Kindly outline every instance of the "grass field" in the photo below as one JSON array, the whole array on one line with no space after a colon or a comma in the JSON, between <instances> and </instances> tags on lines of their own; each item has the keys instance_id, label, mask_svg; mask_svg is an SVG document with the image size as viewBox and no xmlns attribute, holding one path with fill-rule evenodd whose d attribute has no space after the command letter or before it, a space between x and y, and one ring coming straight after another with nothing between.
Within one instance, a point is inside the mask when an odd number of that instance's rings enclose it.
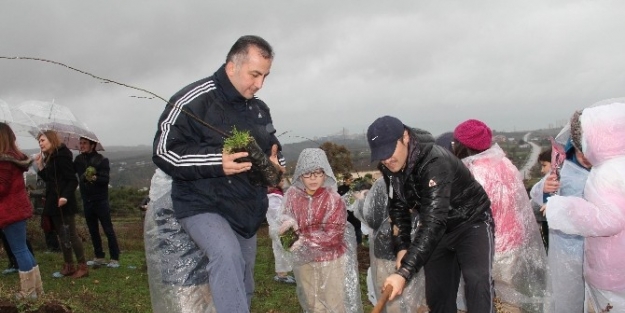
<instances>
[{"instance_id":1,"label":"grass field","mask_svg":"<svg viewBox=\"0 0 625 313\"><path fill-rule=\"evenodd\" d=\"M37 301L26 302L15 300L12 295L18 290L19 280L18 274L0 275L0 312L86 312L116 313L121 312L134 312L139 313L152 312L149 291L143 241L143 223L141 217L123 218L113 218L122 254L120 258L121 267L115 269L103 267L95 269L91 268L89 277L81 279L61 278L53 278L51 274L61 269L63 261L61 253L46 253L44 240L39 225L39 217L35 216L28 224L28 236L35 251L35 256L39 264L46 294ZM267 233L267 227L263 225L258 234L258 248L255 272L256 289L252 304L252 312L291 313L302 312L295 294L295 286L273 281L274 271L274 263L270 240ZM365 312L371 311L372 307L367 300L365 280L368 257L367 248L359 247L359 256L361 260L360 274L362 298L365 303ZM76 216L79 231L85 239L84 244L87 259L93 258L93 251L83 218ZM0 266L3 270L8 261L3 250L0 259ZM106 237L102 235L106 248Z\"/></svg>"}]
</instances>

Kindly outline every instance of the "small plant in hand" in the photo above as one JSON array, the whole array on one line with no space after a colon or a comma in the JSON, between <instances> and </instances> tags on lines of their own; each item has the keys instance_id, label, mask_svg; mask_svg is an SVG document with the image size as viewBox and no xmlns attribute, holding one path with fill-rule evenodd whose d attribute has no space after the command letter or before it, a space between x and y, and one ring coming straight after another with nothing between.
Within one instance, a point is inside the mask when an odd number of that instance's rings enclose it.
<instances>
[{"instance_id":1,"label":"small plant in hand","mask_svg":"<svg viewBox=\"0 0 625 313\"><path fill-rule=\"evenodd\" d=\"M251 136L249 131L240 131L233 127L232 135L224 140L224 152L231 154L244 151L247 146L251 141Z\"/></svg>"},{"instance_id":2,"label":"small plant in hand","mask_svg":"<svg viewBox=\"0 0 625 313\"><path fill-rule=\"evenodd\" d=\"M91 182L95 180L96 178L96 176L95 176L97 172L95 168L91 166L90 166L86 168L85 173L85 179Z\"/></svg>"},{"instance_id":3,"label":"small plant in hand","mask_svg":"<svg viewBox=\"0 0 625 313\"><path fill-rule=\"evenodd\" d=\"M297 234L293 228L289 228L289 229L279 236L281 244L284 250L289 251L289 250L292 246L299 238L298 234Z\"/></svg>"}]
</instances>

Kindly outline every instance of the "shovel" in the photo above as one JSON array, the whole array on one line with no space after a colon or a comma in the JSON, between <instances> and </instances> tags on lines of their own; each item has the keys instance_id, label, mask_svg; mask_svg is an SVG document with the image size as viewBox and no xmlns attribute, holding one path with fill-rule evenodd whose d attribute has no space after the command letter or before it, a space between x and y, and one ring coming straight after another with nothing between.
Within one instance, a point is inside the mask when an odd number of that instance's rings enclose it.
<instances>
[{"instance_id":1,"label":"shovel","mask_svg":"<svg viewBox=\"0 0 625 313\"><path fill-rule=\"evenodd\" d=\"M388 286L384 289L382 296L381 294L381 300L380 298L371 312L372 313L380 313L383 309L389 299L390 296L394 288L390 285L386 285Z\"/></svg>"}]
</instances>

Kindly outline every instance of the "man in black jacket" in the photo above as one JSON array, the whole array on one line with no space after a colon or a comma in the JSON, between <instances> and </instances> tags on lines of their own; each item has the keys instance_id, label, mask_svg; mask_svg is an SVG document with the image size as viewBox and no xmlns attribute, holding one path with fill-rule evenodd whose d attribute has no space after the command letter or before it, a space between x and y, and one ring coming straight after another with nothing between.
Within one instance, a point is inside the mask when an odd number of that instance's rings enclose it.
<instances>
[{"instance_id":1,"label":"man in black jacket","mask_svg":"<svg viewBox=\"0 0 625 313\"><path fill-rule=\"evenodd\" d=\"M79 178L79 188L83 203L85 220L88 227L94 250L95 257L92 261L88 261L87 265L95 266L106 265L112 268L119 268L119 259L120 251L112 222L109 203L109 192L108 194L110 166L109 160L101 154L96 151L97 142L85 137L80 137L79 142L80 153L74 160L74 168ZM106 260L102 245L98 222L102 225L103 230L107 238L110 257L110 261Z\"/></svg>"},{"instance_id":2,"label":"man in black jacket","mask_svg":"<svg viewBox=\"0 0 625 313\"><path fill-rule=\"evenodd\" d=\"M393 286L392 298L401 293L406 283L423 267L426 279L426 299L431 312L457 312L456 297L461 274L465 281L465 294L468 312L493 312L493 290L491 273L494 248L493 222L488 195L463 164L446 149L429 142L420 142L418 130L406 127L399 119L386 115L376 120L368 128L367 137L371 151L371 160L381 160L380 167L388 187L389 203L388 207L393 233L394 248L397 255L397 271L386 279L384 286ZM420 220L411 241L411 214L415 209Z\"/></svg>"},{"instance_id":3,"label":"man in black jacket","mask_svg":"<svg viewBox=\"0 0 625 313\"><path fill-rule=\"evenodd\" d=\"M174 95L160 117L153 147L153 162L173 179L171 194L174 214L185 231L208 258L208 280L217 312L249 313L254 287L253 272L256 254L256 232L264 220L268 208L267 187L253 182L248 172L254 172L251 161L237 162L237 159L248 156L247 151L230 154L224 151L224 132L231 132L235 126L238 131L249 131L264 154L263 158L270 155L272 161L276 164L279 144L276 136L268 106L254 95L261 89L270 70L274 53L269 43L257 36L242 36L232 47L226 58L226 63L211 76L191 84Z\"/></svg>"}]
</instances>

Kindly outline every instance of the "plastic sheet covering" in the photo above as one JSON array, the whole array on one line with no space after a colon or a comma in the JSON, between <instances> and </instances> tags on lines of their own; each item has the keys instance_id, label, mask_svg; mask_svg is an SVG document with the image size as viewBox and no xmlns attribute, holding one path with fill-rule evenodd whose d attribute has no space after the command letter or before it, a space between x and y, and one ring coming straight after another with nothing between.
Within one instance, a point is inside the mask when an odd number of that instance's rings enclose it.
<instances>
[{"instance_id":1,"label":"plastic sheet covering","mask_svg":"<svg viewBox=\"0 0 625 313\"><path fill-rule=\"evenodd\" d=\"M171 196L171 178L159 169L157 169L151 181L150 194L150 202L145 216L144 229L144 235L149 285L153 312L160 313L212 313L216 312L212 304L212 299L208 283L208 274L205 269L209 261L184 231L173 215Z\"/></svg>"},{"instance_id":2,"label":"plastic sheet covering","mask_svg":"<svg viewBox=\"0 0 625 313\"><path fill-rule=\"evenodd\" d=\"M328 208L315 207L311 208L304 207L299 214L291 211L292 201L302 203L296 198L308 197L304 191L292 186L285 194L285 211L281 218L282 230L287 225L298 225L299 240L292 246L293 264L293 270L297 283L297 295L304 312L362 312L362 306L359 283L355 233L352 225L346 222L346 211L338 194L331 200L324 201ZM326 212L318 216L315 212L319 213Z\"/></svg>"},{"instance_id":3,"label":"plastic sheet covering","mask_svg":"<svg viewBox=\"0 0 625 313\"><path fill-rule=\"evenodd\" d=\"M370 254L370 270L373 283L370 292L374 292L376 300L380 298L382 289L385 279L396 271L396 258L393 248L393 242L391 238L391 229L387 207L388 198L386 189L386 185L383 179L377 179L365 197L363 205L359 206L355 214L357 217L362 218L362 222L372 229L372 232L369 243ZM401 313L416 312L418 308L425 306L425 280L423 271L419 271L410 281L405 287L401 295L388 302L383 312L390 313ZM418 215L414 214L415 218L413 222L413 233L415 233L417 219Z\"/></svg>"},{"instance_id":4,"label":"plastic sheet covering","mask_svg":"<svg viewBox=\"0 0 625 313\"><path fill-rule=\"evenodd\" d=\"M292 254L288 251L284 250L280 242L278 231L280 226L279 216L282 205L283 195L269 192L268 196L269 202L268 210L266 216L269 227L269 235L272 241L272 246L275 262L275 272L288 272L292 271Z\"/></svg>"},{"instance_id":5,"label":"plastic sheet covering","mask_svg":"<svg viewBox=\"0 0 625 313\"><path fill-rule=\"evenodd\" d=\"M549 277L552 293L551 312L556 313L580 312L584 309L585 285L583 274L584 244L584 238L578 235L568 234L556 229L550 229L550 245L548 258L549 262ZM558 194L564 196L582 197L584 188L589 172L572 162L567 160L564 163L560 172L560 187Z\"/></svg>"},{"instance_id":6,"label":"plastic sheet covering","mask_svg":"<svg viewBox=\"0 0 625 313\"><path fill-rule=\"evenodd\" d=\"M496 295L503 302L518 308L526 312L543 312L543 304L546 298L546 281L547 259L537 223L519 171L506 157L502 149L496 144L489 149L479 154L467 157L462 160L484 188L490 198L495 227L495 252L493 268L493 274Z\"/></svg>"},{"instance_id":7,"label":"plastic sheet covering","mask_svg":"<svg viewBox=\"0 0 625 313\"><path fill-rule=\"evenodd\" d=\"M547 216L550 228L559 230L565 233L585 236L584 249L584 274L594 298L593 290L602 290L607 292L602 293L610 303L623 303L625 294L625 263L621 260L625 259L625 184L623 178L625 174L625 118L625 101L584 109L580 118L582 130L582 151L593 166L589 174L584 190L584 199L576 197L556 196L549 198L547 205ZM625 312L625 307L615 307L609 312Z\"/></svg>"},{"instance_id":8,"label":"plastic sheet covering","mask_svg":"<svg viewBox=\"0 0 625 313\"><path fill-rule=\"evenodd\" d=\"M293 254L293 270L297 283L296 289L300 304L305 312L363 312L358 274L355 233L353 227L347 221L347 212L344 202L336 191L336 180L323 150L319 149L304 149L300 155L295 169L293 185L285 192L281 217L279 234L292 227L298 232L299 238L290 249ZM300 175L321 169L326 173L325 180L312 196L307 194Z\"/></svg>"}]
</instances>

